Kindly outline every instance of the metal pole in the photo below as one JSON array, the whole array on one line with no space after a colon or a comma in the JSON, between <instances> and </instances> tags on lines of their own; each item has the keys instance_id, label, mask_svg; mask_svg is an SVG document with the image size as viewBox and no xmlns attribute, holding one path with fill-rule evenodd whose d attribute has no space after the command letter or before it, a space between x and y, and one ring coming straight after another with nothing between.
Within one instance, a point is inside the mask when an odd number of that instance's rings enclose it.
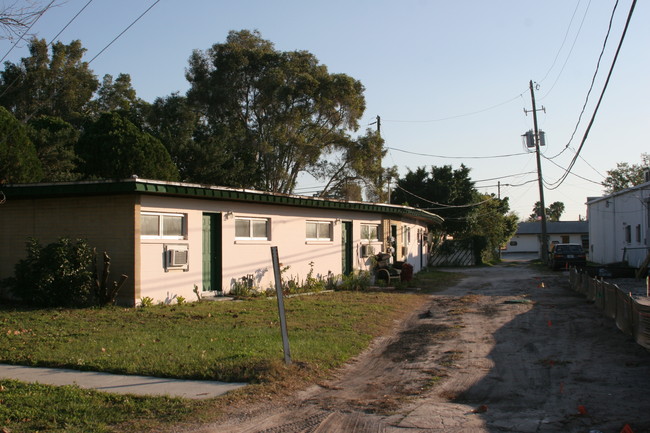
<instances>
[{"instance_id":1,"label":"metal pole","mask_svg":"<svg viewBox=\"0 0 650 433\"><path fill-rule=\"evenodd\" d=\"M535 144L538 179L538 183L540 199L541 227L542 231L541 248L541 255L542 262L546 264L548 260L548 245L547 226L545 204L544 198L543 181L541 165L539 139L539 134L536 111L535 97L532 79L530 82L530 88L532 103L532 109L534 125L534 140Z\"/></svg>"},{"instance_id":2,"label":"metal pole","mask_svg":"<svg viewBox=\"0 0 650 433\"><path fill-rule=\"evenodd\" d=\"M292 364L288 336L286 322L285 310L284 306L280 267L279 264L278 251L276 246L272 246L271 251L274 274L280 321L283 344L285 365Z\"/></svg>"}]
</instances>

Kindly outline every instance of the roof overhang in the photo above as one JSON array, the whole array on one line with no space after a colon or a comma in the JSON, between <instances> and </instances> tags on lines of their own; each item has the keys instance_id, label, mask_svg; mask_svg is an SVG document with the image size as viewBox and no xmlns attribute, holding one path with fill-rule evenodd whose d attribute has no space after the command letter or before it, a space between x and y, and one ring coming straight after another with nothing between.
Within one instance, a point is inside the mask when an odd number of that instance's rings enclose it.
<instances>
[{"instance_id":1,"label":"roof overhang","mask_svg":"<svg viewBox=\"0 0 650 433\"><path fill-rule=\"evenodd\" d=\"M132 179L73 182L22 184L4 185L2 189L7 199L46 198L78 196L90 196L124 194L146 194L204 199L209 200L235 201L289 206L378 213L411 218L433 224L442 224L443 218L438 215L421 209L406 206L378 203L339 200L287 194L280 194L254 190L185 183L132 178Z\"/></svg>"}]
</instances>

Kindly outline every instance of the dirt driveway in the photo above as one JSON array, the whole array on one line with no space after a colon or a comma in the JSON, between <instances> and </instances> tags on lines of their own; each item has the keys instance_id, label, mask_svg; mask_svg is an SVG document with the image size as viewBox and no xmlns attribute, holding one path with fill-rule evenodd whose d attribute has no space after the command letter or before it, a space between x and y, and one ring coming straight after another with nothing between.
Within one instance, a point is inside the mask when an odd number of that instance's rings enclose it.
<instances>
[{"instance_id":1,"label":"dirt driveway","mask_svg":"<svg viewBox=\"0 0 650 433\"><path fill-rule=\"evenodd\" d=\"M533 270L523 263L511 263L495 267L463 270L468 276L457 286L423 299L422 308L396 327L394 334L376 340L371 348L343 369L330 381L313 386L294 396L271 405L262 404L236 411L223 423L202 428L195 433L222 432L313 432L384 432L388 433L443 432L522 432L620 432L627 423L635 433L650 432L650 353L619 332L612 320L605 318L580 295L569 290L566 274Z\"/></svg>"}]
</instances>

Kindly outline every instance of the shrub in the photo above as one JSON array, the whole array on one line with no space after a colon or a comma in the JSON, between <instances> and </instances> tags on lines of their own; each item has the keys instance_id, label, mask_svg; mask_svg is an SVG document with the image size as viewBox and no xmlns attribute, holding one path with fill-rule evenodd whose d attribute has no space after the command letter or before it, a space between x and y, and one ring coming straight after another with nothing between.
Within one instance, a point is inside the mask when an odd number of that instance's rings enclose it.
<instances>
[{"instance_id":1,"label":"shrub","mask_svg":"<svg viewBox=\"0 0 650 433\"><path fill-rule=\"evenodd\" d=\"M95 253L84 240L63 238L44 247L40 245L38 241L32 238L27 241L27 258L19 261L15 267L15 276L7 281L14 295L26 302L40 306L54 306L73 307L88 306L94 304L96 279L94 273Z\"/></svg>"},{"instance_id":2,"label":"shrub","mask_svg":"<svg viewBox=\"0 0 650 433\"><path fill-rule=\"evenodd\" d=\"M352 273L348 275L343 275L340 285L338 286L338 290L353 291L361 291L366 290L369 288L371 281L371 276L370 272L366 271L360 271L357 273Z\"/></svg>"}]
</instances>

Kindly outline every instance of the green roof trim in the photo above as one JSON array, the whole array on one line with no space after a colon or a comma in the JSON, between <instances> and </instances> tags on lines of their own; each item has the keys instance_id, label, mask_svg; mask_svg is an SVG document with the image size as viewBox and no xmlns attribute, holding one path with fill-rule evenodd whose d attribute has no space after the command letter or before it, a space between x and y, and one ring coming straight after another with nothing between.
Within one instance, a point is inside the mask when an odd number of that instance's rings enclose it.
<instances>
[{"instance_id":1,"label":"green roof trim","mask_svg":"<svg viewBox=\"0 0 650 433\"><path fill-rule=\"evenodd\" d=\"M268 192L202 185L141 179L125 179L125 180L26 184L3 185L0 189L5 195L7 200L16 199L27 199L60 197L123 194L131 194L136 193L230 201L255 202L278 205L369 212L410 217L438 224L442 223L443 219L437 215L421 209L398 205L337 200L284 194L276 194Z\"/></svg>"}]
</instances>

